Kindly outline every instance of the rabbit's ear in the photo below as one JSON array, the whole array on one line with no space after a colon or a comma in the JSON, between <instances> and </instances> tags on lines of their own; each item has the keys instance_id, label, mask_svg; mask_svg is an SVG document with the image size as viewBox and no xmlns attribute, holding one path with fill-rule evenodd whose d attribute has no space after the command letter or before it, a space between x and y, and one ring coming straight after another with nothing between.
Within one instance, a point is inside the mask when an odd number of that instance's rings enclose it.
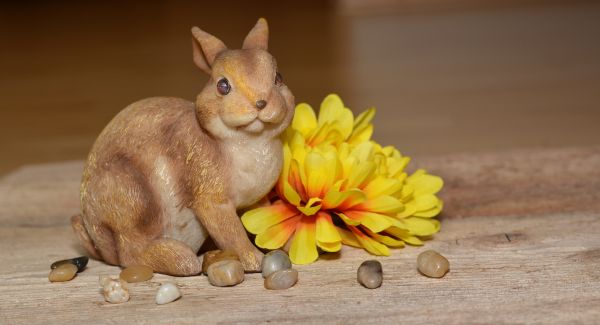
<instances>
[{"instance_id":1,"label":"rabbit's ear","mask_svg":"<svg viewBox=\"0 0 600 325\"><path fill-rule=\"evenodd\" d=\"M260 18L244 40L242 48L245 49L259 49L266 50L268 49L268 45L269 31L267 22L265 18Z\"/></svg>"},{"instance_id":2,"label":"rabbit's ear","mask_svg":"<svg viewBox=\"0 0 600 325\"><path fill-rule=\"evenodd\" d=\"M202 70L209 74L211 73L211 67L217 55L227 49L227 48L223 42L215 37L203 31L197 27L193 27L191 31L193 36L192 42L193 44L193 61Z\"/></svg>"}]
</instances>

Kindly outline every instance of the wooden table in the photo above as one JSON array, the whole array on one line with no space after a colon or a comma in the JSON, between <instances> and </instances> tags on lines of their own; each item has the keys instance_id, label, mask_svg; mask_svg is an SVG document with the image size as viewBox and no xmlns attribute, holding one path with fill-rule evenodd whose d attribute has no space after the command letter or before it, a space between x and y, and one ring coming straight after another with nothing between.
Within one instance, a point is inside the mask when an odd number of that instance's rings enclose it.
<instances>
[{"instance_id":1,"label":"wooden table","mask_svg":"<svg viewBox=\"0 0 600 325\"><path fill-rule=\"evenodd\" d=\"M422 247L409 247L394 251L392 256L379 258L384 268L384 283L380 289L367 290L356 283L356 269L362 261L373 257L360 250L346 248L338 255L324 256L314 264L297 267L301 278L293 289L278 292L264 290L260 274L250 274L242 284L231 288L211 287L204 276L181 278L157 275L149 282L132 285L132 298L128 303L117 305L106 304L99 292L98 275L119 273L119 269L91 260L88 268L68 283L50 283L47 278L50 262L83 253L68 225L69 216L78 211L78 186L82 165L80 161L24 167L0 180L0 323L79 323L83 321L107 323L235 323L239 322L308 323L527 323L597 323L600 319L600 167L600 147L544 150L527 150L471 155L457 155L414 159L412 163L444 177L446 185L442 195L446 204L440 233ZM432 279L419 275L415 267L417 255L425 249L435 249L447 256L452 269L443 279ZM167 280L173 281L181 287L184 297L170 305L157 306L154 302L155 292L160 283Z\"/></svg>"}]
</instances>

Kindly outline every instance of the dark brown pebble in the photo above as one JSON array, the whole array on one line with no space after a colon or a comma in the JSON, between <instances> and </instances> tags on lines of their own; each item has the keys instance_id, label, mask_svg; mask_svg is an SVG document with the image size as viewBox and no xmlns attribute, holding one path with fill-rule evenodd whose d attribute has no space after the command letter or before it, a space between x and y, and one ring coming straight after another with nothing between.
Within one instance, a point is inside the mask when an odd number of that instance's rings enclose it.
<instances>
[{"instance_id":1,"label":"dark brown pebble","mask_svg":"<svg viewBox=\"0 0 600 325\"><path fill-rule=\"evenodd\" d=\"M57 261L51 264L51 269L54 269L61 265L69 263L75 265L77 268L77 273L78 273L84 270L88 263L89 259L87 256L81 256L75 258Z\"/></svg>"}]
</instances>

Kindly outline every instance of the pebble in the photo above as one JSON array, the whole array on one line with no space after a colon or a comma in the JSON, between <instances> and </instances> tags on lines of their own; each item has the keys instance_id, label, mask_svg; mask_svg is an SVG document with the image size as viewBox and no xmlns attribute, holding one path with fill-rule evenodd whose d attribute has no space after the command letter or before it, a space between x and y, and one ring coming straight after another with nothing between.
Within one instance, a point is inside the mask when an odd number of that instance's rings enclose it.
<instances>
[{"instance_id":1,"label":"pebble","mask_svg":"<svg viewBox=\"0 0 600 325\"><path fill-rule=\"evenodd\" d=\"M99 280L102 290L105 301L109 302L114 304L127 302L130 298L129 292L126 285L126 282L120 279L115 279L105 275L101 276Z\"/></svg>"},{"instance_id":2,"label":"pebble","mask_svg":"<svg viewBox=\"0 0 600 325\"><path fill-rule=\"evenodd\" d=\"M214 263L219 261L228 260L235 260L239 261L239 257L235 252L227 250L226 251L218 250L211 251L207 251L203 256L202 273L206 275L209 266Z\"/></svg>"},{"instance_id":3,"label":"pebble","mask_svg":"<svg viewBox=\"0 0 600 325\"><path fill-rule=\"evenodd\" d=\"M51 271L48 277L49 281L54 282L62 282L69 281L74 278L78 270L76 265L69 263L60 265L52 270Z\"/></svg>"},{"instance_id":4,"label":"pebble","mask_svg":"<svg viewBox=\"0 0 600 325\"><path fill-rule=\"evenodd\" d=\"M143 265L134 265L125 268L121 272L119 276L122 280L131 283L141 282L149 280L153 277L153 271L150 267Z\"/></svg>"},{"instance_id":5,"label":"pebble","mask_svg":"<svg viewBox=\"0 0 600 325\"><path fill-rule=\"evenodd\" d=\"M61 265L66 264L72 264L76 266L77 268L77 273L78 273L84 270L88 263L89 259L87 256L81 256L75 258L57 261L51 264L51 269L54 269Z\"/></svg>"},{"instance_id":6,"label":"pebble","mask_svg":"<svg viewBox=\"0 0 600 325\"><path fill-rule=\"evenodd\" d=\"M292 266L291 262L288 256L284 251L280 250L274 250L263 256L262 262L262 274L263 278L267 278L271 274L277 271L282 270L290 269Z\"/></svg>"},{"instance_id":7,"label":"pebble","mask_svg":"<svg viewBox=\"0 0 600 325\"><path fill-rule=\"evenodd\" d=\"M417 260L417 266L419 271L426 276L436 278L440 278L444 276L447 272L449 268L449 261L443 256L437 252L433 250L428 250L419 254Z\"/></svg>"},{"instance_id":8,"label":"pebble","mask_svg":"<svg viewBox=\"0 0 600 325\"><path fill-rule=\"evenodd\" d=\"M164 282L159 288L157 292L155 300L157 305L161 305L166 304L172 302L176 300L182 296L181 292L177 286L173 283L169 282Z\"/></svg>"},{"instance_id":9,"label":"pebble","mask_svg":"<svg viewBox=\"0 0 600 325\"><path fill-rule=\"evenodd\" d=\"M359 283L365 287L370 289L374 289L380 287L382 283L383 279L382 265L379 261L373 260L367 260L362 263L358 269L357 275L357 279Z\"/></svg>"},{"instance_id":10,"label":"pebble","mask_svg":"<svg viewBox=\"0 0 600 325\"><path fill-rule=\"evenodd\" d=\"M278 290L287 289L293 286L297 283L298 279L298 271L290 268L291 269L286 269L275 271L265 278L264 285L265 288L271 290Z\"/></svg>"},{"instance_id":11,"label":"pebble","mask_svg":"<svg viewBox=\"0 0 600 325\"><path fill-rule=\"evenodd\" d=\"M242 265L240 261L234 260L223 260L211 264L208 268L207 272L208 280L213 286L217 286L221 287L226 286L233 286L238 284L244 281L244 270Z\"/></svg>"}]
</instances>

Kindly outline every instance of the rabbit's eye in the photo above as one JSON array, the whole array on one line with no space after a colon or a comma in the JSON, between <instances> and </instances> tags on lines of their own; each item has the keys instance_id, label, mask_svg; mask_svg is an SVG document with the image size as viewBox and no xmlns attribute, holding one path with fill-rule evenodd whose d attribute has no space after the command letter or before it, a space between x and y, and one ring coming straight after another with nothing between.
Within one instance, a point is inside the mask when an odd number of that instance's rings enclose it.
<instances>
[{"instance_id":1,"label":"rabbit's eye","mask_svg":"<svg viewBox=\"0 0 600 325\"><path fill-rule=\"evenodd\" d=\"M222 95L226 95L230 92L231 88L231 87L227 79L225 78L221 78L217 83L217 88L218 92Z\"/></svg>"},{"instance_id":2,"label":"rabbit's eye","mask_svg":"<svg viewBox=\"0 0 600 325\"><path fill-rule=\"evenodd\" d=\"M279 86L283 84L283 77L281 73L277 72L276 73L275 80L275 84Z\"/></svg>"}]
</instances>

